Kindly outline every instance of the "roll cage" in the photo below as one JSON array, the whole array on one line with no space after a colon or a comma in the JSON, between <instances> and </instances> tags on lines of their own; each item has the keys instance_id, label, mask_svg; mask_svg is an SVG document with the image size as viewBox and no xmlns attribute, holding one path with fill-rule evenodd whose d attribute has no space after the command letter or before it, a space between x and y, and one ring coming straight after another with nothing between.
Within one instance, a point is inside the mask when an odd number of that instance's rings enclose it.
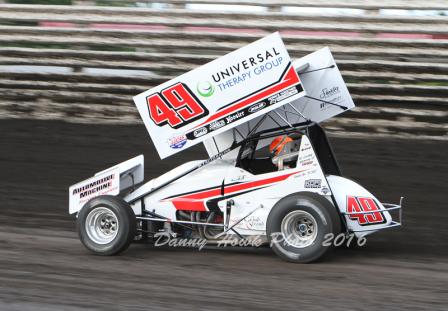
<instances>
[{"instance_id":1,"label":"roll cage","mask_svg":"<svg viewBox=\"0 0 448 311\"><path fill-rule=\"evenodd\" d=\"M290 126L278 127L258 132L249 136L238 143L241 147L239 150L236 161L236 167L240 167L251 172L255 172L256 174L265 173L277 170L270 158L255 158L257 143L261 140L272 138L282 135L289 135L297 133L308 136L325 175L334 175L341 176L341 171L331 146L325 132L321 126L315 123L304 122ZM258 161L260 163L254 163Z\"/></svg>"}]
</instances>

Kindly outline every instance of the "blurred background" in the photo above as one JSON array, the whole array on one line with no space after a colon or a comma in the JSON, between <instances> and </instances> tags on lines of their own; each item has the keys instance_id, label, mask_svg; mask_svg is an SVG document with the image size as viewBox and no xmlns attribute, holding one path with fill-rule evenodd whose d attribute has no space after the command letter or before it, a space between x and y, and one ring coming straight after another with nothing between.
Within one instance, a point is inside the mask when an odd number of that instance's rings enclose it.
<instances>
[{"instance_id":1,"label":"blurred background","mask_svg":"<svg viewBox=\"0 0 448 311\"><path fill-rule=\"evenodd\" d=\"M276 310L301 308L319 310L402 310L448 310L448 217L446 211L448 172L448 0L311 0L160 0L156 1L0 0L0 235L0 310L170 310L174 309L215 310ZM68 187L108 167L142 153L145 157L145 178L153 178L187 161L207 157L202 147L196 146L161 162L133 104L132 96L278 30L292 58L298 58L326 46L330 47L357 107L324 123L344 174L358 181L383 201L395 203L404 195L404 225L401 229L382 232L369 237L366 247L358 249L338 249L318 263L311 265L293 265L282 262L268 250L190 250L156 249L137 243L121 256L110 258L91 256L77 239L74 217L68 216Z\"/></svg>"},{"instance_id":2,"label":"blurred background","mask_svg":"<svg viewBox=\"0 0 448 311\"><path fill-rule=\"evenodd\" d=\"M368 132L369 136L419 137L437 140L447 138L446 117L446 97L448 93L448 1L394 1L256 0L183 0L149 1L9 0L2 3L0 10L0 118L54 119L72 122L129 123L141 122L130 97L275 31L280 31L292 58L297 58L326 46L330 47L352 94L358 108L328 122L327 129L335 134L343 132L345 136Z\"/></svg>"}]
</instances>

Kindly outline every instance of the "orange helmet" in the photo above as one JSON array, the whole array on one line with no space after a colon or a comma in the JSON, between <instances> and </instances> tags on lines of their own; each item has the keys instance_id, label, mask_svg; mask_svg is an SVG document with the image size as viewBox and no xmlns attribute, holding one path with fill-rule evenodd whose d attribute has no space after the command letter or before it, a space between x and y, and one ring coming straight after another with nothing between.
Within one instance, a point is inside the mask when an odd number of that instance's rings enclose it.
<instances>
[{"instance_id":1,"label":"orange helmet","mask_svg":"<svg viewBox=\"0 0 448 311\"><path fill-rule=\"evenodd\" d=\"M275 155L276 156L280 154L280 153L288 143L293 142L293 139L286 135L282 135L275 138L274 138L269 147L269 149L270 153Z\"/></svg>"}]
</instances>

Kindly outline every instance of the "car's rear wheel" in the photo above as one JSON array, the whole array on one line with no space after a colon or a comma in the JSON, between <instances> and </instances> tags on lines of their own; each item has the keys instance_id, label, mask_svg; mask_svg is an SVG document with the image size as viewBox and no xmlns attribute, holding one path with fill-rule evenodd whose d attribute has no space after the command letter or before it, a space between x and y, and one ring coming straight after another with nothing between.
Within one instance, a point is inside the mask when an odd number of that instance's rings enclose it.
<instances>
[{"instance_id":1,"label":"car's rear wheel","mask_svg":"<svg viewBox=\"0 0 448 311\"><path fill-rule=\"evenodd\" d=\"M282 199L274 206L269 215L267 222L267 232L268 240L273 250L278 256L287 261L301 263L313 262L325 254L329 247L323 243L328 233L339 234L341 227L339 216L334 206L327 200L323 197L317 194L309 192L303 192L290 195Z\"/></svg>"},{"instance_id":2,"label":"car's rear wheel","mask_svg":"<svg viewBox=\"0 0 448 311\"><path fill-rule=\"evenodd\" d=\"M77 225L78 233L81 241L87 249L98 255L114 255L126 250L135 237L136 231L136 218L129 204L120 198L112 196L100 196L89 200L81 210L78 216Z\"/></svg>"}]
</instances>

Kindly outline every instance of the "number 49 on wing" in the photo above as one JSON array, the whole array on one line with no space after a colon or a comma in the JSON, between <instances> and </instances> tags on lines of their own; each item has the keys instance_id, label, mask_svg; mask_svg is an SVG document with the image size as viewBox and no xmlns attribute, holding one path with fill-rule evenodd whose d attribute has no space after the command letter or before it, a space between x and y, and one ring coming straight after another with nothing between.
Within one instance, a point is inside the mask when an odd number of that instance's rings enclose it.
<instances>
[{"instance_id":1,"label":"number 49 on wing","mask_svg":"<svg viewBox=\"0 0 448 311\"><path fill-rule=\"evenodd\" d=\"M208 110L206 108L184 83L177 83L159 92L151 95L147 97L147 103L150 117L156 125L163 126L167 124L171 127L175 129L182 127L208 114Z\"/></svg>"}]
</instances>

